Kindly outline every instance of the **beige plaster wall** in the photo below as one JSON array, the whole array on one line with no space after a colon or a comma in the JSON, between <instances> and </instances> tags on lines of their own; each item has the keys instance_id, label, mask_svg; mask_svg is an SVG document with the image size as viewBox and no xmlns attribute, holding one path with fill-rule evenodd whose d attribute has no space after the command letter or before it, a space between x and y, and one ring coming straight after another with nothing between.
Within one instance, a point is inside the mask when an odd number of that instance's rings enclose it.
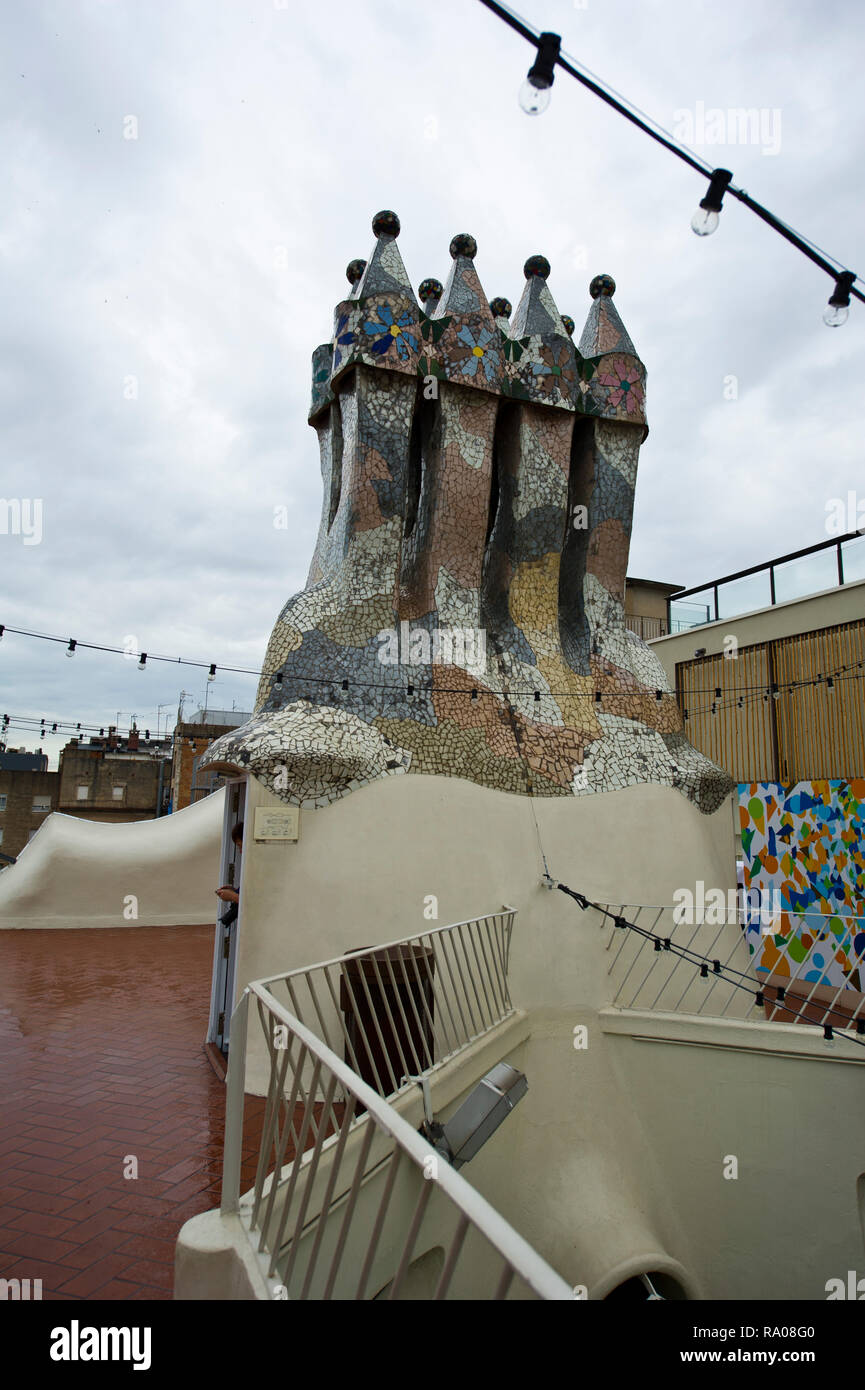
<instances>
[{"instance_id":1,"label":"beige plaster wall","mask_svg":"<svg viewBox=\"0 0 865 1390\"><path fill-rule=\"evenodd\" d=\"M706 817L673 788L647 785L594 796L530 799L479 787L462 779L414 775L379 780L321 809L300 811L299 842L256 843L252 835L255 807L282 805L256 778L248 779L239 925L238 994L247 981L324 960L349 949L376 944L511 906L519 910L512 957L512 987L521 1007L549 1007L563 1002L597 1003L598 975L587 978L580 952L581 913L569 899L544 887L539 835L552 876L598 901L671 903L673 891L701 877L707 886L735 887L729 804ZM424 916L428 896L437 898L437 923Z\"/></svg>"},{"instance_id":2,"label":"beige plaster wall","mask_svg":"<svg viewBox=\"0 0 865 1390\"><path fill-rule=\"evenodd\" d=\"M445 1120L487 1065L506 1058L528 1075L529 1093L463 1174L567 1281L599 1299L632 1274L656 1269L673 1277L690 1298L823 1299L825 1282L863 1261L855 1179L865 1166L865 1118L861 1109L862 1059L849 1044L826 1050L819 1031L745 1021L617 1011L611 1007L609 931L565 896L542 887L539 833L552 875L599 901L669 903L675 889L702 879L707 887L734 887L729 804L705 818L673 789L647 786L589 798L536 801L530 802L455 780L399 776L376 783L324 809L301 813L298 843L256 844L251 833L255 807L274 800L254 779L247 789L238 983L326 958L344 950L428 930L423 899L437 895L439 926L510 904L518 910L511 952L510 984L514 1002L526 1015L485 1038L482 1053L451 1062L433 1081L433 1109ZM261 1092L265 1075L263 1056L252 1046L247 1085ZM413 1124L421 1122L420 1097L414 1093L398 1103ZM205 1275L192 1260L181 1297L190 1297ZM740 935L732 925L716 947L724 958ZM722 1165L730 1154L739 1159L739 1178L725 1181ZM195 1248L198 1217L183 1233L180 1250ZM441 1239L430 1220L416 1255ZM574 1048L574 1028L587 1029L588 1047ZM407 1213L417 1193L411 1183L404 1195ZM369 1229L358 1213L357 1240Z\"/></svg>"}]
</instances>

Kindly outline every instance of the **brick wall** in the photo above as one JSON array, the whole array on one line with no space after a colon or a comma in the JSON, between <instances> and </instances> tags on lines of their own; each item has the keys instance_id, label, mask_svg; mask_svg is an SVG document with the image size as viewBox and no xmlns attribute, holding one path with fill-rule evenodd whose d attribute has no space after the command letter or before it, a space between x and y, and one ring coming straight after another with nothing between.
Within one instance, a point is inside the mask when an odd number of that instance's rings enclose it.
<instances>
[{"instance_id":1,"label":"brick wall","mask_svg":"<svg viewBox=\"0 0 865 1390\"><path fill-rule=\"evenodd\" d=\"M127 822L156 817L160 764L164 761L163 788L167 784L170 764L159 757L84 747L69 746L61 751L60 760L58 810L87 819L116 822ZM86 797L79 797L79 787L87 787ZM121 796L115 797L114 788L121 788Z\"/></svg>"},{"instance_id":2,"label":"brick wall","mask_svg":"<svg viewBox=\"0 0 865 1390\"><path fill-rule=\"evenodd\" d=\"M2 833L1 854L16 857L27 844L31 831L37 830L47 818L48 813L34 812L33 807L35 798L49 796L51 810L57 809L59 776L57 772L21 770L0 770L0 806L5 795L6 801L5 808L0 813L0 829Z\"/></svg>"},{"instance_id":3,"label":"brick wall","mask_svg":"<svg viewBox=\"0 0 865 1390\"><path fill-rule=\"evenodd\" d=\"M212 788L211 783L221 785L221 779L213 779L206 769L195 775L195 762L216 739L226 732L230 732L233 726L192 724L182 723L175 728L174 750L171 773L171 794L172 810L176 811L191 804L193 800L201 800Z\"/></svg>"}]
</instances>

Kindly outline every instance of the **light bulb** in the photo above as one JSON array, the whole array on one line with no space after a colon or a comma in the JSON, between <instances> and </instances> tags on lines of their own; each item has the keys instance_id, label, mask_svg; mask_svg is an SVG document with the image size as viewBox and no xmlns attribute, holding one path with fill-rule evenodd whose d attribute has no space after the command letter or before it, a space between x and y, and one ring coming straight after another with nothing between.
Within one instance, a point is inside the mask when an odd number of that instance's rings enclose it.
<instances>
[{"instance_id":1,"label":"light bulb","mask_svg":"<svg viewBox=\"0 0 865 1390\"><path fill-rule=\"evenodd\" d=\"M702 237L712 234L717 228L719 224L719 213L699 206L693 215L691 221L691 227L695 234Z\"/></svg>"},{"instance_id":2,"label":"light bulb","mask_svg":"<svg viewBox=\"0 0 865 1390\"><path fill-rule=\"evenodd\" d=\"M215 664L211 664L207 679L210 682L215 682L216 676L216 668Z\"/></svg>"},{"instance_id":3,"label":"light bulb","mask_svg":"<svg viewBox=\"0 0 865 1390\"><path fill-rule=\"evenodd\" d=\"M65 654L67 658L72 658L75 654L74 648L67 647Z\"/></svg>"},{"instance_id":4,"label":"light bulb","mask_svg":"<svg viewBox=\"0 0 865 1390\"><path fill-rule=\"evenodd\" d=\"M849 308L844 305L834 305L830 302L826 307L822 315L823 321L826 325L834 327L843 325L847 321L849 314Z\"/></svg>"},{"instance_id":5,"label":"light bulb","mask_svg":"<svg viewBox=\"0 0 865 1390\"><path fill-rule=\"evenodd\" d=\"M552 91L551 86L543 87L538 87L527 77L520 86L518 97L520 106L524 113L531 115L541 114L547 110L550 104Z\"/></svg>"}]
</instances>

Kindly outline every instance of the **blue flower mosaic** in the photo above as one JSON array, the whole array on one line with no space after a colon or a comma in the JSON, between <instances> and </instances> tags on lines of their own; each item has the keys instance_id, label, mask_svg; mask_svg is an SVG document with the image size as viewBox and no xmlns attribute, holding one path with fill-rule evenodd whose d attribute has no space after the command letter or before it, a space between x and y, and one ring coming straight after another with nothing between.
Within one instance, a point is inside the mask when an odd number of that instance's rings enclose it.
<instances>
[{"instance_id":1,"label":"blue flower mosaic","mask_svg":"<svg viewBox=\"0 0 865 1390\"><path fill-rule=\"evenodd\" d=\"M457 334L457 339L468 350L461 361L461 372L464 376L473 377L477 375L479 366L482 366L487 382L494 384L499 374L500 362L500 355L497 349L486 347L494 338L493 331L482 328L475 334L468 326L464 325Z\"/></svg>"},{"instance_id":2,"label":"blue flower mosaic","mask_svg":"<svg viewBox=\"0 0 865 1390\"><path fill-rule=\"evenodd\" d=\"M357 335L352 331L346 331L346 327L349 321L350 314L345 312L340 315L337 323L334 338L333 371L339 366L344 355L349 355L344 350L357 342Z\"/></svg>"},{"instance_id":3,"label":"blue flower mosaic","mask_svg":"<svg viewBox=\"0 0 865 1390\"><path fill-rule=\"evenodd\" d=\"M395 343L399 359L405 360L418 349L418 339L416 334L405 331L415 325L415 320L408 311L396 317L388 305L379 305L378 310L378 320L369 320L364 323L363 332L376 340L371 345L371 352L384 356Z\"/></svg>"}]
</instances>

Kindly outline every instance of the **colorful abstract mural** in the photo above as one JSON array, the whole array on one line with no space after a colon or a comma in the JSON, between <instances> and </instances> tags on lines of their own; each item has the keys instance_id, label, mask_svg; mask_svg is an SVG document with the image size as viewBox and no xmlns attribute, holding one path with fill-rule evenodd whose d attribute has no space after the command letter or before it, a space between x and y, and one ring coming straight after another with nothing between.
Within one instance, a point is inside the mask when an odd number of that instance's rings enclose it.
<instances>
[{"instance_id":1,"label":"colorful abstract mural","mask_svg":"<svg viewBox=\"0 0 865 1390\"><path fill-rule=\"evenodd\" d=\"M865 779L800 782L790 787L775 783L741 783L738 792L745 890L759 889L762 903L777 903L781 913L767 933L756 912L746 921L746 935L755 970L764 974L862 990L865 977Z\"/></svg>"}]
</instances>

